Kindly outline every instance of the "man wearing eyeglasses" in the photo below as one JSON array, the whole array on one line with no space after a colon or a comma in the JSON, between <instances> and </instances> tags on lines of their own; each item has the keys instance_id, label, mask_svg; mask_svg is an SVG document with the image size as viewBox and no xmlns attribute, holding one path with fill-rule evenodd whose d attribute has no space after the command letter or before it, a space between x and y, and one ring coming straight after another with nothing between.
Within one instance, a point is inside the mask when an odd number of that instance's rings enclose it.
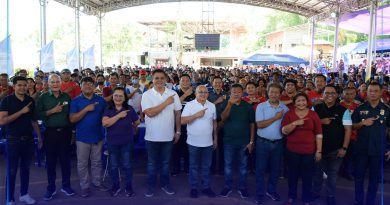
<instances>
[{"instance_id":1,"label":"man wearing eyeglasses","mask_svg":"<svg viewBox=\"0 0 390 205\"><path fill-rule=\"evenodd\" d=\"M57 159L60 162L62 175L62 185L61 192L68 196L73 196L75 193L70 185L70 177L71 173L70 162L70 152L69 152L71 141L71 128L68 116L69 114L69 107L71 99L67 93L60 91L61 85L61 77L53 73L48 79L49 91L40 96L37 102L37 111L38 119L43 120L44 124L46 128L44 140L45 150L46 155L47 175L48 183L47 190L44 196L45 201L51 200L56 193L55 181L56 179L56 171Z\"/></svg>"},{"instance_id":2,"label":"man wearing eyeglasses","mask_svg":"<svg viewBox=\"0 0 390 205\"><path fill-rule=\"evenodd\" d=\"M338 95L336 87L332 85L326 85L323 94L324 103L318 104L313 107L321 120L323 133L322 154L322 159L316 163L316 170L313 179L313 191L312 195L313 199L319 198L321 191L323 180L323 173L327 174L326 184L327 198L327 205L335 205L336 203L335 197L337 176L342 162L347 150L350 140L352 128L352 121L350 115L349 110L336 102Z\"/></svg>"},{"instance_id":3,"label":"man wearing eyeglasses","mask_svg":"<svg viewBox=\"0 0 390 205\"><path fill-rule=\"evenodd\" d=\"M187 103L183 110L181 121L183 125L187 124L187 140L190 164L189 169L190 195L191 198L198 198L198 171L200 167L202 180L201 189L203 194L209 197L215 197L215 194L210 187L210 171L212 160L213 149L216 149L217 145L217 131L216 110L215 105L207 100L208 94L207 86L201 85L196 88L196 99Z\"/></svg>"},{"instance_id":4,"label":"man wearing eyeglasses","mask_svg":"<svg viewBox=\"0 0 390 205\"><path fill-rule=\"evenodd\" d=\"M94 187L100 191L108 191L108 188L102 184L101 170L102 166L101 158L102 154L102 149L104 134L103 136L102 118L106 103L102 97L94 93L95 87L95 81L90 77L86 77L81 80L81 88L82 94L73 100L70 107L70 117L69 115L70 122L76 124L76 135L77 157L77 167L80 180L81 192L81 197L87 197L90 193L90 181L92 181ZM90 177L88 167L90 159L92 177Z\"/></svg>"}]
</instances>

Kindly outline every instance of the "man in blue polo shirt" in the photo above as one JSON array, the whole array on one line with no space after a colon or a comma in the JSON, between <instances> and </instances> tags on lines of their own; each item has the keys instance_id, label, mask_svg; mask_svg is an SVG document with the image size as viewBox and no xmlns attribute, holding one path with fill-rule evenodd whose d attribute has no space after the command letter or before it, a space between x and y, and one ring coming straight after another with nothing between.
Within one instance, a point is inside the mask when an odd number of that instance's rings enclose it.
<instances>
[{"instance_id":1,"label":"man in blue polo shirt","mask_svg":"<svg viewBox=\"0 0 390 205\"><path fill-rule=\"evenodd\" d=\"M27 89L27 78L18 76L13 78L13 84L15 93L6 97L1 101L0 110L0 124L6 129L7 149L7 170L6 199L7 205L12 205L15 203L14 194L15 185L17 170L20 162L20 194L19 201L24 202L27 204L34 204L37 202L28 194L29 178L29 168L33 154L34 156L34 138L32 134L33 130L37 133L39 148L42 146L42 142L39 128L34 114L35 106L34 100L30 97L26 95Z\"/></svg>"},{"instance_id":2,"label":"man in blue polo shirt","mask_svg":"<svg viewBox=\"0 0 390 205\"><path fill-rule=\"evenodd\" d=\"M280 200L280 196L278 194L276 189L277 185L278 175L280 172L280 168L283 151L283 136L281 132L281 122L284 115L288 110L287 106L285 104L281 103L279 99L282 93L283 89L279 83L270 83L267 89L267 93L269 100L263 103L259 104L256 110L257 139L256 142L256 204L263 204L264 199L264 195L267 195L271 200L276 201ZM265 190L265 173L267 169L267 165L269 165L269 173L270 173L267 186L267 193Z\"/></svg>"},{"instance_id":3,"label":"man in blue polo shirt","mask_svg":"<svg viewBox=\"0 0 390 205\"><path fill-rule=\"evenodd\" d=\"M102 117L106 104L105 100L101 97L95 94L94 93L94 80L90 77L84 77L81 82L81 86L82 94L74 99L71 103L70 110L70 122L76 124L76 134L77 156L77 165L81 189L81 197L88 197L90 192L89 188L90 184L88 168L89 160L91 158L91 166L92 182L95 188L101 191L108 191L108 188L102 184L101 175L101 159L103 140L103 136Z\"/></svg>"}]
</instances>

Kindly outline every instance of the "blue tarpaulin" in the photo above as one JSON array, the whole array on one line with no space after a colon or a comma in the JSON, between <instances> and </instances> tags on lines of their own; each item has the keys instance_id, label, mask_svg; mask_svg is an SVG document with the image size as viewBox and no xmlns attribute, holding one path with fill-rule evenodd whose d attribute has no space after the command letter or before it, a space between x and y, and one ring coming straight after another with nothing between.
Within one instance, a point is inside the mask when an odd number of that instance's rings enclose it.
<instances>
[{"instance_id":1,"label":"blue tarpaulin","mask_svg":"<svg viewBox=\"0 0 390 205\"><path fill-rule=\"evenodd\" d=\"M245 65L272 65L276 64L284 66L298 66L301 64L309 65L309 62L299 58L286 54L255 54L245 59L241 62Z\"/></svg>"},{"instance_id":2,"label":"blue tarpaulin","mask_svg":"<svg viewBox=\"0 0 390 205\"><path fill-rule=\"evenodd\" d=\"M386 52L390 51L390 39L376 39L376 51L379 52ZM366 53L368 49L368 42L360 42L358 46L351 52L353 53Z\"/></svg>"}]
</instances>

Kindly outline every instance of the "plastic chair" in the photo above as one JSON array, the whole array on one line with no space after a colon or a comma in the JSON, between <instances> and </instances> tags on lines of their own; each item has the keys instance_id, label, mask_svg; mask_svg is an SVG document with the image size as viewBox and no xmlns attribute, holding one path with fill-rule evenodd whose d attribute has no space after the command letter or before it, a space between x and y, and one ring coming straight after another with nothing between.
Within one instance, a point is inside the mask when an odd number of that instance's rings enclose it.
<instances>
[{"instance_id":1,"label":"plastic chair","mask_svg":"<svg viewBox=\"0 0 390 205\"><path fill-rule=\"evenodd\" d=\"M7 140L3 138L1 139L0 140L0 153L4 154L4 157L6 157L6 146Z\"/></svg>"},{"instance_id":2,"label":"plastic chair","mask_svg":"<svg viewBox=\"0 0 390 205\"><path fill-rule=\"evenodd\" d=\"M134 159L137 160L139 155L139 152L145 150L146 150L145 135L146 127L144 122L138 126L138 130L137 141L134 145Z\"/></svg>"}]
</instances>

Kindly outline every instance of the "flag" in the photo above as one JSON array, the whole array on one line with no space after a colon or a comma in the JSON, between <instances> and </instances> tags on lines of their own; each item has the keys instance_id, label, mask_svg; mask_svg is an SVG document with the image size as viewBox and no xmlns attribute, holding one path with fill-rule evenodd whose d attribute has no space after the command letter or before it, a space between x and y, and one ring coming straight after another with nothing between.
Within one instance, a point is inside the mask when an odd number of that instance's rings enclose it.
<instances>
[{"instance_id":1,"label":"flag","mask_svg":"<svg viewBox=\"0 0 390 205\"><path fill-rule=\"evenodd\" d=\"M14 66L12 52L11 48L10 35L0 42L0 73L7 73L9 77L14 76ZM7 47L7 42L8 44L8 50Z\"/></svg>"},{"instance_id":2,"label":"flag","mask_svg":"<svg viewBox=\"0 0 390 205\"><path fill-rule=\"evenodd\" d=\"M75 46L73 49L68 52L67 53L66 58L67 64L67 68L71 70L75 69L79 69L80 65L79 67L79 52L78 54L77 49Z\"/></svg>"},{"instance_id":3,"label":"flag","mask_svg":"<svg viewBox=\"0 0 390 205\"><path fill-rule=\"evenodd\" d=\"M94 45L93 45L85 51L83 53L83 66L84 70L85 68L89 68L93 70L95 70L95 66L94 51Z\"/></svg>"},{"instance_id":4,"label":"flag","mask_svg":"<svg viewBox=\"0 0 390 205\"><path fill-rule=\"evenodd\" d=\"M52 41L40 49L40 69L45 72L50 72L55 70L54 51L53 45L53 41Z\"/></svg>"}]
</instances>

